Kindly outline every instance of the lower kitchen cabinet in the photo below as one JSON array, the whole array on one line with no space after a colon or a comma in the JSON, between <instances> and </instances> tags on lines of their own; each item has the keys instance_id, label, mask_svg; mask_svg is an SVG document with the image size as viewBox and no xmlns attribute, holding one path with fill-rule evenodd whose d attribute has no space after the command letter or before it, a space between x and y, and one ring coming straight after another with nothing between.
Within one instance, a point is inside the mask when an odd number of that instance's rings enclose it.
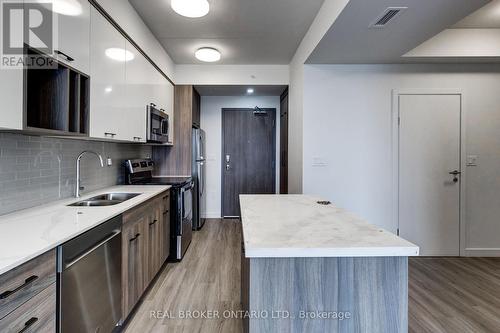
<instances>
[{"instance_id":1,"label":"lower kitchen cabinet","mask_svg":"<svg viewBox=\"0 0 500 333\"><path fill-rule=\"evenodd\" d=\"M122 240L122 300L123 316L126 317L140 298L146 287L146 277L145 272L147 269L147 256L148 228L149 218L147 212L149 205L144 205L125 213L123 217Z\"/></svg>"},{"instance_id":2,"label":"lower kitchen cabinet","mask_svg":"<svg viewBox=\"0 0 500 333\"><path fill-rule=\"evenodd\" d=\"M163 195L162 202L162 212L163 234L163 242L162 247L163 245L162 256L162 262L166 261L169 256L170 252L170 223L170 190Z\"/></svg>"},{"instance_id":3,"label":"lower kitchen cabinet","mask_svg":"<svg viewBox=\"0 0 500 333\"><path fill-rule=\"evenodd\" d=\"M123 214L122 241L122 287L123 285L122 299L123 315L124 319L128 316L143 294L151 282L160 270L167 257L165 251L165 244L169 245L169 239L165 240L167 236L170 237L170 218L165 219L165 197L169 200L169 190L143 204Z\"/></svg>"},{"instance_id":4,"label":"lower kitchen cabinet","mask_svg":"<svg viewBox=\"0 0 500 333\"><path fill-rule=\"evenodd\" d=\"M153 280L163 263L162 257L163 245L162 247L163 239L162 234L163 234L162 211L161 213L162 204L161 199L155 199L151 204L149 210L148 235L148 247L147 256L148 260L147 279L148 285Z\"/></svg>"},{"instance_id":5,"label":"lower kitchen cabinet","mask_svg":"<svg viewBox=\"0 0 500 333\"><path fill-rule=\"evenodd\" d=\"M4 318L0 320L0 332L26 332L49 333L56 333L56 283L54 283L42 291L28 301L23 304Z\"/></svg>"},{"instance_id":6,"label":"lower kitchen cabinet","mask_svg":"<svg viewBox=\"0 0 500 333\"><path fill-rule=\"evenodd\" d=\"M56 311L56 250L52 250L10 271L0 275L0 332L47 332L55 333Z\"/></svg>"}]
</instances>

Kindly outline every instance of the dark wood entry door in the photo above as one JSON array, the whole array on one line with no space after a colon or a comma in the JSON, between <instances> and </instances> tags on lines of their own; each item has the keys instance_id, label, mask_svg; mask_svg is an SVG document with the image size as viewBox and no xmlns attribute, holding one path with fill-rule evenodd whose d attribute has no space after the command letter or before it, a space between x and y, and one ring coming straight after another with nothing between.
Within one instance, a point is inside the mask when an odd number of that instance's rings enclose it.
<instances>
[{"instance_id":1,"label":"dark wood entry door","mask_svg":"<svg viewBox=\"0 0 500 333\"><path fill-rule=\"evenodd\" d=\"M281 96L280 111L280 174L280 194L288 194L288 103L288 90Z\"/></svg>"},{"instance_id":2,"label":"dark wood entry door","mask_svg":"<svg viewBox=\"0 0 500 333\"><path fill-rule=\"evenodd\" d=\"M256 111L252 109L222 109L222 213L224 217L233 217L240 216L239 194L275 194L276 166L275 159L276 150L275 143L275 127L276 109L260 109Z\"/></svg>"}]
</instances>

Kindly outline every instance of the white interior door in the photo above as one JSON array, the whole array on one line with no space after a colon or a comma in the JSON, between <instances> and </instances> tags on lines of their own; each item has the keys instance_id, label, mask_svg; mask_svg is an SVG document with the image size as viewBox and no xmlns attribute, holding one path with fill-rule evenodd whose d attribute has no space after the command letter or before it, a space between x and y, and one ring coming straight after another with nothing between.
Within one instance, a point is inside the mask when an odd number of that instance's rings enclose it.
<instances>
[{"instance_id":1,"label":"white interior door","mask_svg":"<svg viewBox=\"0 0 500 333\"><path fill-rule=\"evenodd\" d=\"M399 115L400 119L399 134L399 222L400 236L420 246L421 255L428 256L458 256L460 252L460 175L454 176L451 172L460 170L461 96L457 94L453 95L408 95L400 94L399 99Z\"/></svg>"}]
</instances>

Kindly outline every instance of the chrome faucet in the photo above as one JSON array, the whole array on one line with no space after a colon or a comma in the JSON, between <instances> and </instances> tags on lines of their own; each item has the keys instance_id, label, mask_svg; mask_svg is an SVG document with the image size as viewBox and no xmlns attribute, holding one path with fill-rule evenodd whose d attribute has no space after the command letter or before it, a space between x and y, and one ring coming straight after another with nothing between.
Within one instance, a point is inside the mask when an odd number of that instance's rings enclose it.
<instances>
[{"instance_id":1,"label":"chrome faucet","mask_svg":"<svg viewBox=\"0 0 500 333\"><path fill-rule=\"evenodd\" d=\"M76 164L76 184L75 197L78 198L80 197L80 190L82 190L85 188L81 187L80 170L80 162L83 156L88 153L96 155L99 159L99 160L101 167L104 167L103 159L102 159L101 155L93 151L84 151L77 157Z\"/></svg>"}]
</instances>

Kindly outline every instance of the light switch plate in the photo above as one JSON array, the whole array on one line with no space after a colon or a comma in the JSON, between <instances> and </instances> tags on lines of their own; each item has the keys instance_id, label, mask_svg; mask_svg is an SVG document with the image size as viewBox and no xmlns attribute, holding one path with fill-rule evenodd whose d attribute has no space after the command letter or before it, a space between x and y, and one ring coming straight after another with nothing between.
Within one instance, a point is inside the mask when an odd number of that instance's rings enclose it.
<instances>
[{"instance_id":1,"label":"light switch plate","mask_svg":"<svg viewBox=\"0 0 500 333\"><path fill-rule=\"evenodd\" d=\"M315 167L325 167L329 164L327 162L324 158L320 157L313 157L312 166Z\"/></svg>"},{"instance_id":2,"label":"light switch plate","mask_svg":"<svg viewBox=\"0 0 500 333\"><path fill-rule=\"evenodd\" d=\"M467 159L466 164L468 166L477 166L478 162L478 156L476 155L467 155Z\"/></svg>"}]
</instances>

